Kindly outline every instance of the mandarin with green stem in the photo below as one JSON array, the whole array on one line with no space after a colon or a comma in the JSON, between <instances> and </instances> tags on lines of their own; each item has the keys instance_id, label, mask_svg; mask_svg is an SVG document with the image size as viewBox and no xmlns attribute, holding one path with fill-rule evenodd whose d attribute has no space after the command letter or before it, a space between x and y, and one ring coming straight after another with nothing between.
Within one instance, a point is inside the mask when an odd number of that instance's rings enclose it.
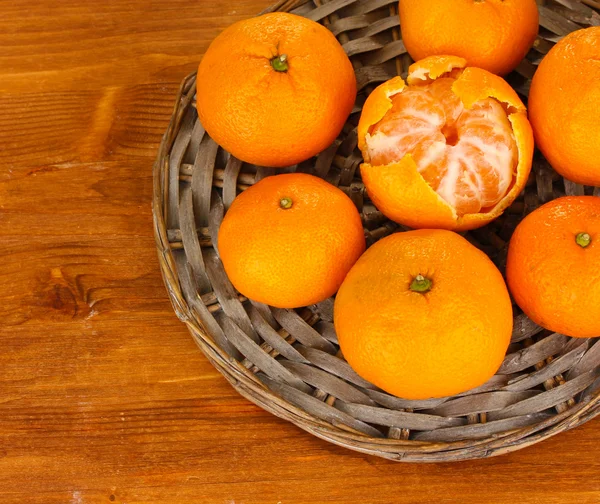
<instances>
[{"instance_id":1,"label":"mandarin with green stem","mask_svg":"<svg viewBox=\"0 0 600 504\"><path fill-rule=\"evenodd\" d=\"M236 23L224 30L212 43L201 61L197 76L197 107L201 123L212 138L225 149L241 160L261 166L278 167L294 165L311 157L329 147L340 133L355 103L357 86L352 64L334 35L322 25L300 16L282 12L274 12Z\"/></svg>"},{"instance_id":2,"label":"mandarin with green stem","mask_svg":"<svg viewBox=\"0 0 600 504\"><path fill-rule=\"evenodd\" d=\"M349 272L336 297L334 308L334 324L343 355L358 374L387 392L406 399L424 399L449 396L480 386L493 376L503 361L511 337L513 320L511 301L501 274L488 257L458 234L444 230L417 230L392 235L379 241L366 252Z\"/></svg>"},{"instance_id":3,"label":"mandarin with green stem","mask_svg":"<svg viewBox=\"0 0 600 504\"><path fill-rule=\"evenodd\" d=\"M570 336L586 338L600 336L600 198L589 196L570 196L556 199L542 206L530 214L519 224L510 241L506 270L508 284L515 301L528 317L544 328Z\"/></svg>"},{"instance_id":4,"label":"mandarin with green stem","mask_svg":"<svg viewBox=\"0 0 600 504\"><path fill-rule=\"evenodd\" d=\"M253 300L281 308L296 308L321 302L335 294L351 267L365 250L365 239L361 219L357 209L349 197L336 187L317 177L300 173L294 173L267 177L245 191L236 198L224 217L218 236L218 250L228 277L239 292Z\"/></svg>"}]
</instances>

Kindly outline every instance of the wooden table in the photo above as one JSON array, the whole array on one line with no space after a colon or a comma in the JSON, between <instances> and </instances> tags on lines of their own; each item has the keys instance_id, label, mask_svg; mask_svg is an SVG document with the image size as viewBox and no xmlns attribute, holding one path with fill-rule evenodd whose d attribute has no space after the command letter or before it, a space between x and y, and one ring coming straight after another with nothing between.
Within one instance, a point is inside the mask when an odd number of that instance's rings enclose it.
<instances>
[{"instance_id":1,"label":"wooden table","mask_svg":"<svg viewBox=\"0 0 600 504\"><path fill-rule=\"evenodd\" d=\"M159 272L152 231L151 209L152 163L181 79L195 68L211 39L229 24L263 10L272 0L168 0L5 0L0 2L0 337L0 494L3 504L166 503L274 504L355 503L600 503L600 424L598 420L524 451L494 459L449 465L405 465L365 456L332 446L274 417L241 398L205 360L171 309Z\"/></svg>"}]
</instances>

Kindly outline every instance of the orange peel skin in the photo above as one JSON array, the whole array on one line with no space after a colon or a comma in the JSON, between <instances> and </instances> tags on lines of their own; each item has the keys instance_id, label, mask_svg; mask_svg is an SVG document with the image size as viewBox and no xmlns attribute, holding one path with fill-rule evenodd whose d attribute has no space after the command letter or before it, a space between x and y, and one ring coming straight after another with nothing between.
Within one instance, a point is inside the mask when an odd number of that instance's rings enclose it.
<instances>
[{"instance_id":1,"label":"orange peel skin","mask_svg":"<svg viewBox=\"0 0 600 504\"><path fill-rule=\"evenodd\" d=\"M410 67L407 83L401 77L395 77L376 88L366 100L357 130L359 148L363 154L364 162L361 166L361 173L368 195L381 212L393 221L412 228L435 228L464 231L481 227L498 217L509 207L522 191L530 175L534 149L533 132L527 116L526 108L515 91L500 77L478 68L467 67L464 59L451 56L433 56L417 62ZM505 109L512 130L517 151L517 160L511 183L505 195L492 208L484 208L479 212L459 215L454 207L440 196L429 184L421 174L410 152L396 161L383 165L372 165L368 147L368 139L371 128L383 119L393 106L392 97L412 87L430 83L442 77L456 78L451 89L454 94L459 97L466 110L482 100L493 98Z\"/></svg>"}]
</instances>

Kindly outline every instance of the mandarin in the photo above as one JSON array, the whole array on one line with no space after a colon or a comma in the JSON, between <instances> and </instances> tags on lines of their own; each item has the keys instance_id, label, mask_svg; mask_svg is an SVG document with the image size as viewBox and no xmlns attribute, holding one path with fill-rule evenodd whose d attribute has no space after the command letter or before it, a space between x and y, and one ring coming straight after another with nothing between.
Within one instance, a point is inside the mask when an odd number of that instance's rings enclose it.
<instances>
[{"instance_id":1,"label":"mandarin","mask_svg":"<svg viewBox=\"0 0 600 504\"><path fill-rule=\"evenodd\" d=\"M502 363L510 341L513 321L511 301L501 274L488 257L458 234L443 230L417 230L392 235L376 243L358 261L348 274L336 297L334 308L334 324L343 355L358 374L385 391L406 399L424 399L454 395L479 386L492 377Z\"/></svg>"},{"instance_id":2,"label":"mandarin","mask_svg":"<svg viewBox=\"0 0 600 504\"><path fill-rule=\"evenodd\" d=\"M307 174L295 173L267 177L249 188L236 198L227 212L219 230L218 250L228 277L239 292L253 300L281 308L296 308L320 302L334 295L351 267L365 250L365 239L360 215L350 198L339 189L319 178Z\"/></svg>"},{"instance_id":3,"label":"mandarin","mask_svg":"<svg viewBox=\"0 0 600 504\"><path fill-rule=\"evenodd\" d=\"M450 54L465 58L469 66L479 67L503 76L516 68L532 46L538 33L539 15L536 0L400 0L399 9L403 43L414 60L436 55Z\"/></svg>"},{"instance_id":4,"label":"mandarin","mask_svg":"<svg viewBox=\"0 0 600 504\"><path fill-rule=\"evenodd\" d=\"M571 33L554 46L542 61L532 81L529 97L530 118L537 146L557 172L573 182L590 185L600 186L600 27L592 27Z\"/></svg>"},{"instance_id":5,"label":"mandarin","mask_svg":"<svg viewBox=\"0 0 600 504\"><path fill-rule=\"evenodd\" d=\"M600 336L600 198L589 196L559 198L542 206L527 216L516 229L510 242L506 269L508 285L516 302L529 318L544 328L570 336L587 338Z\"/></svg>"},{"instance_id":6,"label":"mandarin","mask_svg":"<svg viewBox=\"0 0 600 504\"><path fill-rule=\"evenodd\" d=\"M413 228L436 228L467 230L482 226L499 216L514 200L524 186L530 173L533 154L533 137L525 107L513 89L501 78L482 69L467 67L464 59L447 56L436 56L417 62L409 68L408 85L398 76L375 89L365 102L358 127L358 140L365 162L361 167L361 174L369 195L378 208L390 219Z\"/></svg>"},{"instance_id":7,"label":"mandarin","mask_svg":"<svg viewBox=\"0 0 600 504\"><path fill-rule=\"evenodd\" d=\"M276 167L293 165L312 157L331 145L342 129L354 105L356 97L356 80L352 65L335 36L325 27L315 22L293 14L277 12L238 22L225 30L213 41L199 66L197 78L197 107L201 123L212 138L225 149L243 161L263 166Z\"/></svg>"}]
</instances>

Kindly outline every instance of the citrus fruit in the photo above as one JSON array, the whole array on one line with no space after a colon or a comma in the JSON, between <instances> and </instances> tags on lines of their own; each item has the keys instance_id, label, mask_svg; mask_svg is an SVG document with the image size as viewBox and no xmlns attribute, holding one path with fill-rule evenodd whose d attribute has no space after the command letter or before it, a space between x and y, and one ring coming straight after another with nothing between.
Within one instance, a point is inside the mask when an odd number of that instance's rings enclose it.
<instances>
[{"instance_id":1,"label":"citrus fruit","mask_svg":"<svg viewBox=\"0 0 600 504\"><path fill-rule=\"evenodd\" d=\"M532 81L529 98L530 116L537 146L557 172L573 182L590 185L600 185L600 27L592 27L571 33L554 46L542 61Z\"/></svg>"},{"instance_id":2,"label":"citrus fruit","mask_svg":"<svg viewBox=\"0 0 600 504\"><path fill-rule=\"evenodd\" d=\"M526 315L539 325L552 331L575 337L600 337L600 199L592 196L572 197L557 198L542 206L527 216L516 229L510 242L507 261L507 279L510 290L516 302Z\"/></svg>"},{"instance_id":3,"label":"citrus fruit","mask_svg":"<svg viewBox=\"0 0 600 504\"><path fill-rule=\"evenodd\" d=\"M238 22L224 30L211 44L200 64L197 76L197 107L201 123L212 138L225 149L243 161L269 167L289 166L308 159L328 147L340 133L354 105L356 97L356 80L352 65L338 41L330 31L318 23L293 14L277 12Z\"/></svg>"},{"instance_id":4,"label":"citrus fruit","mask_svg":"<svg viewBox=\"0 0 600 504\"><path fill-rule=\"evenodd\" d=\"M365 238L360 216L352 201L341 190L319 178L305 174L295 173L267 177L245 191L236 198L227 212L220 228L218 238L218 250L228 277L239 292L251 299L280 308L295 308L320 302L335 294L350 268L365 250Z\"/></svg>"},{"instance_id":5,"label":"citrus fruit","mask_svg":"<svg viewBox=\"0 0 600 504\"><path fill-rule=\"evenodd\" d=\"M467 67L464 59L447 56L436 56L417 62L410 67L406 84L399 76L377 87L366 100L358 127L358 140L365 162L361 167L361 174L369 195L378 208L390 219L413 228L437 228L465 230L482 226L499 216L514 200L522 189L530 173L534 147L532 133L525 107L513 89L501 78L482 69Z\"/></svg>"},{"instance_id":6,"label":"citrus fruit","mask_svg":"<svg viewBox=\"0 0 600 504\"><path fill-rule=\"evenodd\" d=\"M423 399L453 395L480 386L493 376L503 361L511 336L513 319L511 301L501 274L488 257L459 235L447 230L417 230L392 235L376 243L358 261L348 274L337 295L334 307L334 324L343 355L358 374L387 392L406 399Z\"/></svg>"},{"instance_id":7,"label":"citrus fruit","mask_svg":"<svg viewBox=\"0 0 600 504\"><path fill-rule=\"evenodd\" d=\"M413 59L419 60L429 56L447 54L455 55L467 59L468 65L485 69L495 74L504 75L516 68L534 43L539 29L539 17L536 0L400 0L399 7L402 35L405 46Z\"/></svg>"}]
</instances>

